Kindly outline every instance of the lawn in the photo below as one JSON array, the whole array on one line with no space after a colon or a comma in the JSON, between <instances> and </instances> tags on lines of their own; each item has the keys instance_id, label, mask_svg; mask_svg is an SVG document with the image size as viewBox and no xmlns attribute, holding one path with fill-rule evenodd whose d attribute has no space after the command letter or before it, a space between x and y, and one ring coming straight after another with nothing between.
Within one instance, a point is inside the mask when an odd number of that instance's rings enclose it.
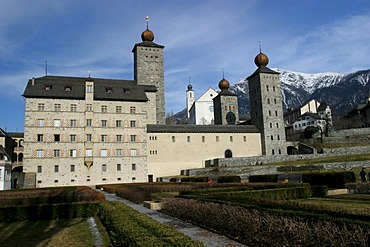
<instances>
[{"instance_id":1,"label":"lawn","mask_svg":"<svg viewBox=\"0 0 370 247\"><path fill-rule=\"evenodd\" d=\"M25 247L34 246L41 247L46 246L65 247L69 246L90 247L95 245L94 237L90 231L87 219L62 219L58 220L27 221L21 221L10 223L0 223L0 246L10 246ZM110 240L108 235L98 218L94 218L103 240L103 246L111 246Z\"/></svg>"}]
</instances>

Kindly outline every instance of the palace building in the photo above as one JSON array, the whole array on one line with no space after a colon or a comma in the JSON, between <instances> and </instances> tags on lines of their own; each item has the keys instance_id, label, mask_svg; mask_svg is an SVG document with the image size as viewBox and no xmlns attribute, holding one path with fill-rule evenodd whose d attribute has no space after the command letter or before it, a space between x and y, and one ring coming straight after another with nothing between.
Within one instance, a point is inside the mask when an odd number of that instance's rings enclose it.
<instances>
[{"instance_id":1,"label":"palace building","mask_svg":"<svg viewBox=\"0 0 370 247\"><path fill-rule=\"evenodd\" d=\"M278 73L266 68L267 63L257 63L258 69L250 77L250 90L253 101L252 112L252 125L238 125L238 105L237 96L228 90L229 82L223 78L219 84L220 91L213 96L214 125L165 125L165 105L163 53L164 46L154 43L154 34L148 27L141 35L142 42L135 44L133 49L134 63L134 79L130 80L56 76L47 76L29 79L23 95L26 103L25 114L23 171L25 175L23 187L40 187L105 184L113 183L152 182L161 177L179 175L181 170L204 167L206 160L223 157L241 157L285 154L286 150L279 78Z\"/></svg>"}]
</instances>

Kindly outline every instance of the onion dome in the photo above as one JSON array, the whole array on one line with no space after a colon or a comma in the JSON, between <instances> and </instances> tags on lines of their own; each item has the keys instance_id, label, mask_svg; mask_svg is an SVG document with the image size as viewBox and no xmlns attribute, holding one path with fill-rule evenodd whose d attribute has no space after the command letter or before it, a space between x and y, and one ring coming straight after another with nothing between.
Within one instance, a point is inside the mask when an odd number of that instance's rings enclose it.
<instances>
[{"instance_id":1,"label":"onion dome","mask_svg":"<svg viewBox=\"0 0 370 247\"><path fill-rule=\"evenodd\" d=\"M154 34L151 30L147 29L141 34L141 38L143 42L147 41L152 42L154 39Z\"/></svg>"},{"instance_id":2,"label":"onion dome","mask_svg":"<svg viewBox=\"0 0 370 247\"><path fill-rule=\"evenodd\" d=\"M254 61L257 67L266 66L267 66L268 62L269 64L269 60L267 56L268 55L266 55L261 52L256 56Z\"/></svg>"},{"instance_id":3,"label":"onion dome","mask_svg":"<svg viewBox=\"0 0 370 247\"><path fill-rule=\"evenodd\" d=\"M227 80L223 78L219 83L218 85L221 90L228 89L230 84Z\"/></svg>"},{"instance_id":4,"label":"onion dome","mask_svg":"<svg viewBox=\"0 0 370 247\"><path fill-rule=\"evenodd\" d=\"M192 91L193 89L191 84L187 84L189 85L187 87L188 91Z\"/></svg>"}]
</instances>

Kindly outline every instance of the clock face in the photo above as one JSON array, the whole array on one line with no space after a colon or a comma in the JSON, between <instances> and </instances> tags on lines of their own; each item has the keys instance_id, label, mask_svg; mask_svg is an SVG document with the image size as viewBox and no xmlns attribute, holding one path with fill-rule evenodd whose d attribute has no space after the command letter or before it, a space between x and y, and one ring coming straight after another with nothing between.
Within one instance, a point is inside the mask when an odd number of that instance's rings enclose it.
<instances>
[{"instance_id":1,"label":"clock face","mask_svg":"<svg viewBox=\"0 0 370 247\"><path fill-rule=\"evenodd\" d=\"M235 124L236 120L236 117L234 113L232 112L228 112L226 115L226 119L227 123L231 125L231 124Z\"/></svg>"},{"instance_id":2,"label":"clock face","mask_svg":"<svg viewBox=\"0 0 370 247\"><path fill-rule=\"evenodd\" d=\"M209 110L210 112L214 112L214 107L213 106L209 106Z\"/></svg>"}]
</instances>

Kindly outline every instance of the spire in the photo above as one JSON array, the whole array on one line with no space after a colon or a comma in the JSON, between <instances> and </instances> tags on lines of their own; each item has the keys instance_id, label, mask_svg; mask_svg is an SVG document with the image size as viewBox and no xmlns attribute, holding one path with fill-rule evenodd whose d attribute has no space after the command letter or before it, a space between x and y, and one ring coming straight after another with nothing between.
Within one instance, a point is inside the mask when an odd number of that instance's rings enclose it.
<instances>
[{"instance_id":1,"label":"spire","mask_svg":"<svg viewBox=\"0 0 370 247\"><path fill-rule=\"evenodd\" d=\"M146 16L146 24L147 28L146 28L148 31L149 27L148 29L149 16Z\"/></svg>"}]
</instances>

